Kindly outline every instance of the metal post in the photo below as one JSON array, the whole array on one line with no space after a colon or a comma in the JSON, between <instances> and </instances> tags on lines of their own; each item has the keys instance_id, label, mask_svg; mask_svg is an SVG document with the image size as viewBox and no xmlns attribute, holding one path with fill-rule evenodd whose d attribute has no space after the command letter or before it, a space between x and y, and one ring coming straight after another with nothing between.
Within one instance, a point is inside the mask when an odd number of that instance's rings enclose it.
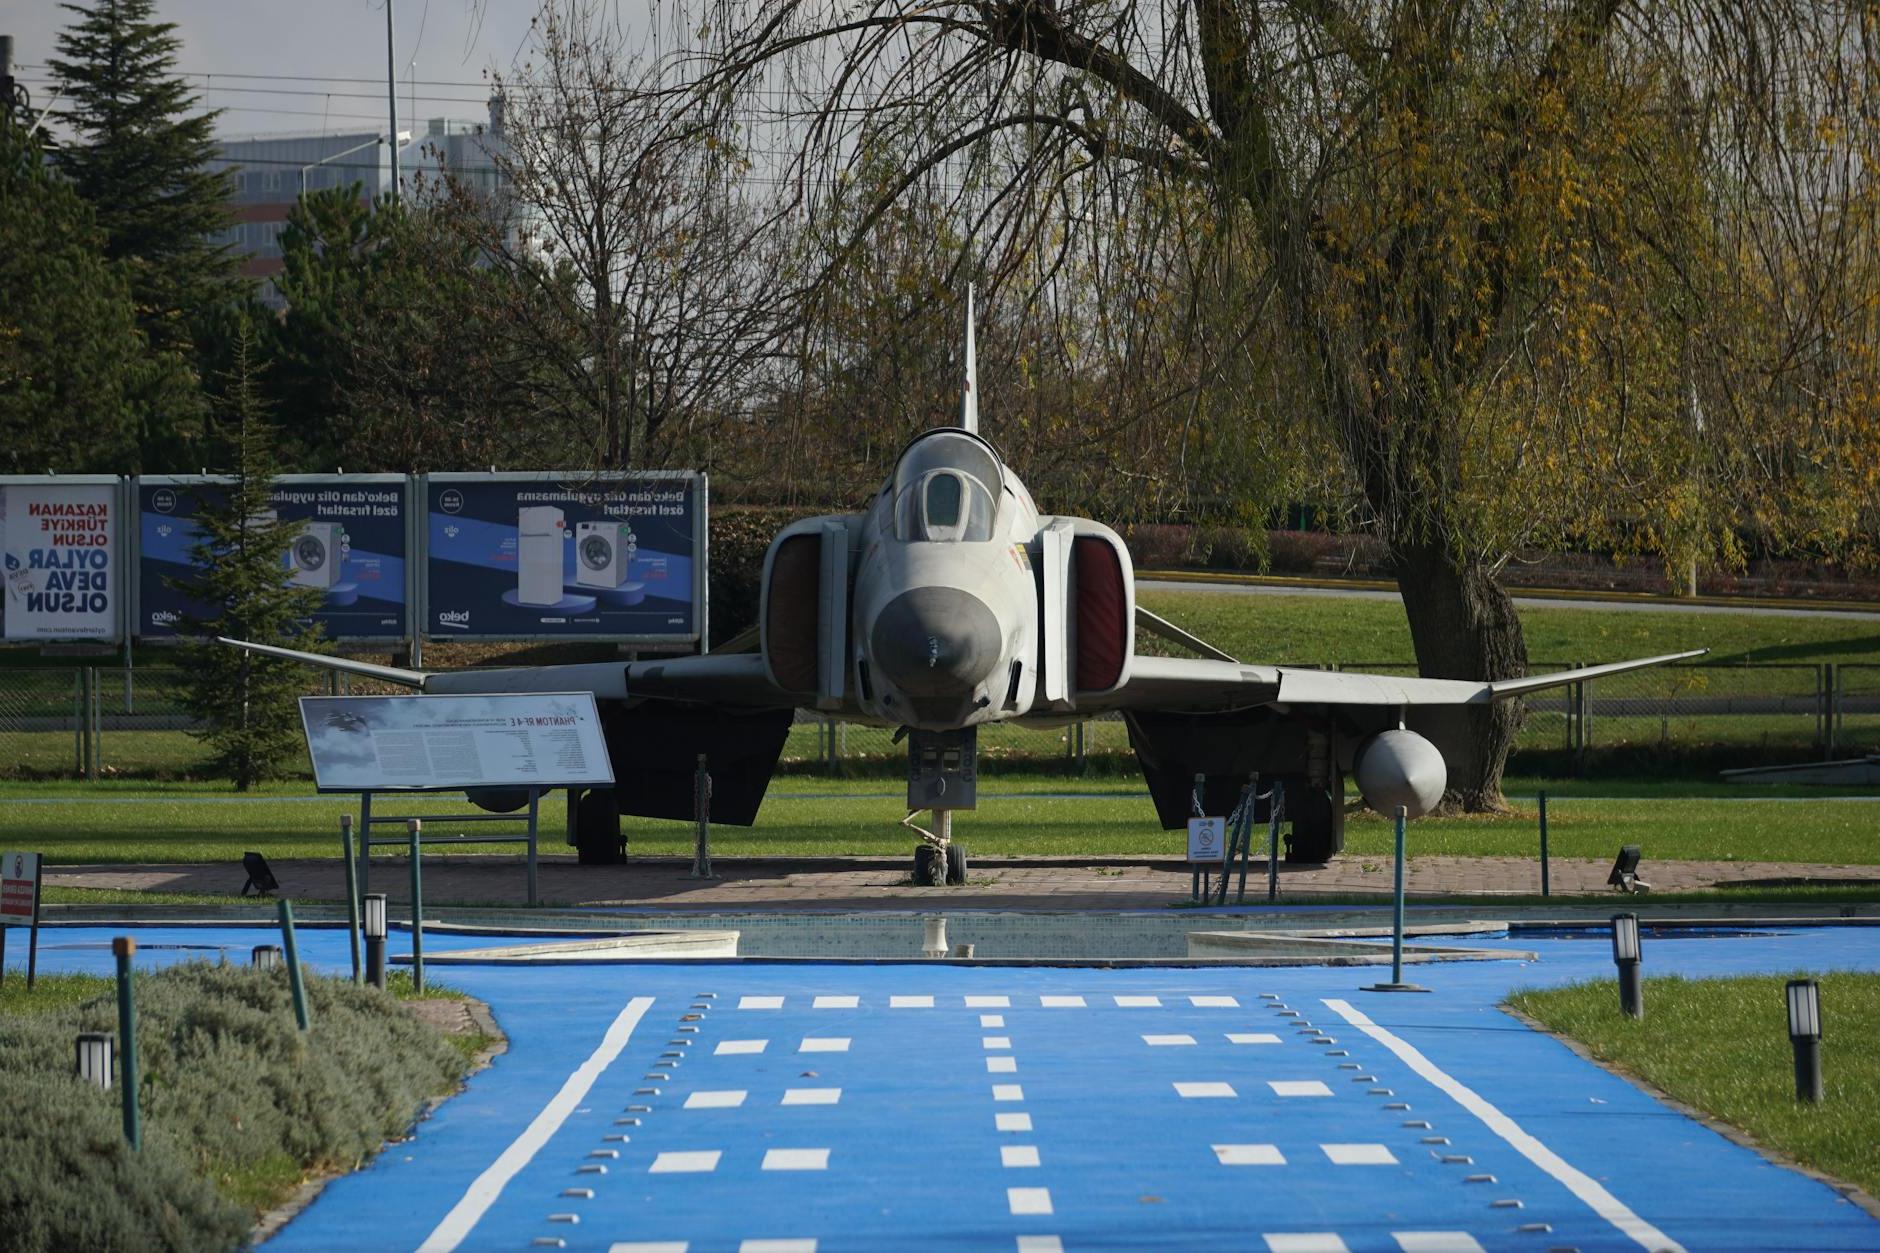
<instances>
[{"instance_id":1,"label":"metal post","mask_svg":"<svg viewBox=\"0 0 1880 1253\"><path fill-rule=\"evenodd\" d=\"M694 861L690 877L697 879L712 879L717 877L712 870L709 845L711 784L707 754L698 754L696 760L694 799L696 830Z\"/></svg>"},{"instance_id":2,"label":"metal post","mask_svg":"<svg viewBox=\"0 0 1880 1253\"><path fill-rule=\"evenodd\" d=\"M96 667L90 667L91 697L88 708L88 715L91 743L89 757L88 779L94 781L98 780L101 769L102 747L102 702L101 685Z\"/></svg>"},{"instance_id":3,"label":"metal post","mask_svg":"<svg viewBox=\"0 0 1880 1253\"><path fill-rule=\"evenodd\" d=\"M1540 855L1541 894L1545 897L1550 896L1549 835L1548 800L1546 790L1538 792Z\"/></svg>"},{"instance_id":4,"label":"metal post","mask_svg":"<svg viewBox=\"0 0 1880 1253\"><path fill-rule=\"evenodd\" d=\"M372 792L361 792L359 828L357 885L361 900L369 891L369 864L372 839L371 804Z\"/></svg>"},{"instance_id":5,"label":"metal post","mask_svg":"<svg viewBox=\"0 0 1880 1253\"><path fill-rule=\"evenodd\" d=\"M1270 814L1268 852L1268 903L1278 903L1278 889L1279 834L1284 802L1284 783L1276 779L1270 789Z\"/></svg>"},{"instance_id":6,"label":"metal post","mask_svg":"<svg viewBox=\"0 0 1880 1253\"><path fill-rule=\"evenodd\" d=\"M297 1025L302 1032L310 1030L310 1018L298 955L296 935L290 901L284 897L277 902L284 949Z\"/></svg>"},{"instance_id":7,"label":"metal post","mask_svg":"<svg viewBox=\"0 0 1880 1253\"><path fill-rule=\"evenodd\" d=\"M1618 965L1618 979L1622 1012L1632 1019L1642 1019L1643 1013L1640 962L1628 962Z\"/></svg>"},{"instance_id":8,"label":"metal post","mask_svg":"<svg viewBox=\"0 0 1880 1253\"><path fill-rule=\"evenodd\" d=\"M141 1150L141 1130L138 1103L139 1073L134 996L131 974L131 964L136 945L131 937L118 936L113 939L112 948L116 961L119 1022L119 1037L122 1043L121 1105L123 1132L133 1151Z\"/></svg>"},{"instance_id":9,"label":"metal post","mask_svg":"<svg viewBox=\"0 0 1880 1253\"><path fill-rule=\"evenodd\" d=\"M1405 875L1405 829L1407 817L1406 806L1397 806L1394 821L1394 863L1392 984L1402 984Z\"/></svg>"},{"instance_id":10,"label":"metal post","mask_svg":"<svg viewBox=\"0 0 1880 1253\"><path fill-rule=\"evenodd\" d=\"M85 775L84 696L84 669L81 667L74 670L73 707L74 753L74 774L81 776Z\"/></svg>"},{"instance_id":11,"label":"metal post","mask_svg":"<svg viewBox=\"0 0 1880 1253\"><path fill-rule=\"evenodd\" d=\"M537 848L540 790L532 787L529 792L527 874L527 903L532 908L538 906L538 881Z\"/></svg>"},{"instance_id":12,"label":"metal post","mask_svg":"<svg viewBox=\"0 0 1880 1253\"><path fill-rule=\"evenodd\" d=\"M352 979L356 986L362 982L358 877L353 838L353 817L348 814L341 816L342 857L345 867Z\"/></svg>"},{"instance_id":13,"label":"metal post","mask_svg":"<svg viewBox=\"0 0 1880 1253\"><path fill-rule=\"evenodd\" d=\"M412 974L414 991L421 994L424 989L422 938L423 930L422 914L421 857L421 819L408 819L407 825L410 847L412 957Z\"/></svg>"},{"instance_id":14,"label":"metal post","mask_svg":"<svg viewBox=\"0 0 1880 1253\"><path fill-rule=\"evenodd\" d=\"M394 6L392 0L386 0L387 28L388 103L389 107L388 148L390 155L391 185L390 198L395 204L399 197L400 173L399 168L396 93L396 61L394 31ZM419 631L414 627L414 652ZM414 657L413 666L419 665Z\"/></svg>"},{"instance_id":15,"label":"metal post","mask_svg":"<svg viewBox=\"0 0 1880 1253\"><path fill-rule=\"evenodd\" d=\"M1191 814L1195 817L1205 816L1204 805L1205 774L1198 773L1194 776L1193 789L1191 795ZM1191 863L1191 902L1199 902L1201 898L1202 875L1198 863Z\"/></svg>"},{"instance_id":16,"label":"metal post","mask_svg":"<svg viewBox=\"0 0 1880 1253\"><path fill-rule=\"evenodd\" d=\"M1243 803L1245 807L1239 826L1240 864L1236 904L1244 904L1246 884L1250 857L1251 827L1258 794L1259 776L1256 772L1251 778L1244 794Z\"/></svg>"},{"instance_id":17,"label":"metal post","mask_svg":"<svg viewBox=\"0 0 1880 1253\"><path fill-rule=\"evenodd\" d=\"M1819 1104L1825 1097L1825 1086L1820 1060L1820 1039L1797 1039L1792 1040L1797 1100Z\"/></svg>"}]
</instances>

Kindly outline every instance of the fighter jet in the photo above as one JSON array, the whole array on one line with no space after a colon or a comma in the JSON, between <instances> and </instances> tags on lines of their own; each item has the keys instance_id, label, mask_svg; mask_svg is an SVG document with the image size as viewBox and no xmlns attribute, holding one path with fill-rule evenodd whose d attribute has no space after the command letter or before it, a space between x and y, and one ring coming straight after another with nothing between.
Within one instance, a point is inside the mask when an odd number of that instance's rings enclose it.
<instances>
[{"instance_id":1,"label":"fighter jet","mask_svg":"<svg viewBox=\"0 0 1880 1253\"><path fill-rule=\"evenodd\" d=\"M1342 849L1347 775L1371 809L1419 817L1439 805L1446 783L1445 751L1463 743L1466 708L1699 655L1697 650L1495 682L1402 677L1242 663L1137 605L1131 554L1114 530L1092 519L1041 513L1025 485L979 431L972 296L968 289L960 420L917 435L863 512L801 519L778 533L765 556L758 625L719 653L654 660L443 672L415 671L238 640L225 643L440 694L591 690L600 708L617 786L575 796L574 840L585 862L621 857L620 815L692 819L695 764L703 757L713 779L712 820L752 825L797 709L893 729L908 745L907 827L918 833L913 874L917 884L965 881L966 854L951 838L951 814L975 807L977 729L1000 721L1048 729L1116 710L1125 720L1163 827L1178 830L1195 813L1226 814L1251 781L1282 783L1289 860L1321 863ZM1138 651L1138 631L1160 635L1199 655L1167 658ZM913 823L922 810L935 814L932 830Z\"/></svg>"}]
</instances>

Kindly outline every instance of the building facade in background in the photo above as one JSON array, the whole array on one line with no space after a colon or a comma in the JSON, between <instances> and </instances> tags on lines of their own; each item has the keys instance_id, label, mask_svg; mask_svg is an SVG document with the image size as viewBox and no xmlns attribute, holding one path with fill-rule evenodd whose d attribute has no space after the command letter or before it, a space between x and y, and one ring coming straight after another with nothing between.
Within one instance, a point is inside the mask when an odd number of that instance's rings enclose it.
<instances>
[{"instance_id":1,"label":"building facade in background","mask_svg":"<svg viewBox=\"0 0 1880 1253\"><path fill-rule=\"evenodd\" d=\"M241 273L257 283L260 297L273 308L284 304L272 281L283 269L280 239L292 207L302 193L356 185L362 201L370 207L391 193L391 153L382 131L362 131L272 134L226 139L220 143L219 165L232 171L231 225L213 238L242 258ZM446 170L481 194L494 198L500 187L494 156L503 141L503 101L494 95L487 122L432 118L419 133L402 132L399 150L400 186L404 195L431 195Z\"/></svg>"}]
</instances>

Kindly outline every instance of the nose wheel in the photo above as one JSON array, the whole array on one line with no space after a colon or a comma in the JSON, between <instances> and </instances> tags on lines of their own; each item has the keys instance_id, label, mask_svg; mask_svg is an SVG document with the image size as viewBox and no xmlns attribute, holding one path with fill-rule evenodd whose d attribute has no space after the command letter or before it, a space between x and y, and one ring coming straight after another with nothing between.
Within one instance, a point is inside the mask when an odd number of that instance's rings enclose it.
<instances>
[{"instance_id":1,"label":"nose wheel","mask_svg":"<svg viewBox=\"0 0 1880 1253\"><path fill-rule=\"evenodd\" d=\"M912 822L917 811L911 811L901 823L921 836L921 841L914 849L912 881L915 886L959 886L965 883L968 871L967 850L950 840L951 810L935 810L937 831L928 831Z\"/></svg>"}]
</instances>

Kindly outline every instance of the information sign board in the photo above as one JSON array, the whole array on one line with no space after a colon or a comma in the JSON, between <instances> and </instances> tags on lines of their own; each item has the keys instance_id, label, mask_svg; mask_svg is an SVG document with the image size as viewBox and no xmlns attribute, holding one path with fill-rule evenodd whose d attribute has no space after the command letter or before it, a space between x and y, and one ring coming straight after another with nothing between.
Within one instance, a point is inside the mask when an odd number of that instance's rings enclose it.
<instances>
[{"instance_id":1,"label":"information sign board","mask_svg":"<svg viewBox=\"0 0 1880 1253\"><path fill-rule=\"evenodd\" d=\"M706 630L706 480L692 472L643 472L630 474L435 474L423 479L426 540L422 631L432 639L585 639L648 644L697 642Z\"/></svg>"},{"instance_id":2,"label":"information sign board","mask_svg":"<svg viewBox=\"0 0 1880 1253\"><path fill-rule=\"evenodd\" d=\"M1225 835L1226 819L1222 817L1197 817L1188 819L1188 862L1193 863L1222 863L1225 859Z\"/></svg>"},{"instance_id":3,"label":"information sign board","mask_svg":"<svg viewBox=\"0 0 1880 1253\"><path fill-rule=\"evenodd\" d=\"M612 786L614 779L595 701L591 692L443 696L426 695L302 697L299 704L319 791L449 790L490 787Z\"/></svg>"},{"instance_id":4,"label":"information sign board","mask_svg":"<svg viewBox=\"0 0 1880 1253\"><path fill-rule=\"evenodd\" d=\"M402 475L290 475L276 479L269 492L271 518L302 524L282 555L283 581L321 590L322 607L303 622L319 624L328 638L345 641L394 641L409 636L412 522L408 507L408 480ZM149 640L178 635L185 617L204 618L210 610L187 591L197 571L190 552L202 537L194 518L225 500L226 478L145 475L136 481L138 539L135 634Z\"/></svg>"},{"instance_id":5,"label":"information sign board","mask_svg":"<svg viewBox=\"0 0 1880 1253\"><path fill-rule=\"evenodd\" d=\"M0 634L5 640L114 640L122 637L119 512L122 487L112 476L45 476L0 479Z\"/></svg>"},{"instance_id":6,"label":"information sign board","mask_svg":"<svg viewBox=\"0 0 1880 1253\"><path fill-rule=\"evenodd\" d=\"M39 895L40 853L10 851L0 853L0 926L33 926L36 920Z\"/></svg>"}]
</instances>

